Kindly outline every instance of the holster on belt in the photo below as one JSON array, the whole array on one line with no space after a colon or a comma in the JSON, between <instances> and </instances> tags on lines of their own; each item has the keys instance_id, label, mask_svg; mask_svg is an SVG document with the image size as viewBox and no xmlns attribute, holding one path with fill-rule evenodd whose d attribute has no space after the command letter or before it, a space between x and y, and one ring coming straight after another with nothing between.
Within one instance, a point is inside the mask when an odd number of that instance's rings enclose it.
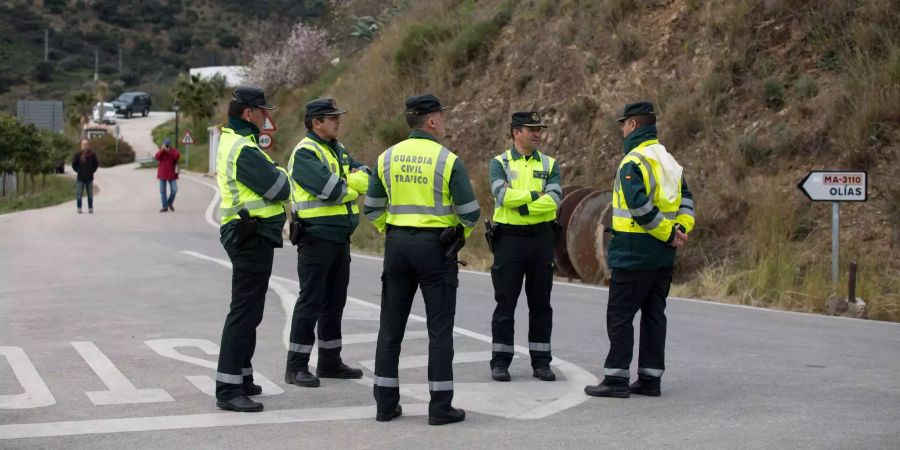
<instances>
[{"instance_id":1,"label":"holster on belt","mask_svg":"<svg viewBox=\"0 0 900 450\"><path fill-rule=\"evenodd\" d=\"M445 255L447 259L457 262L464 266L468 264L464 261L458 260L458 252L465 246L465 235L463 225L459 224L457 226L445 228L441 234L439 239L440 243L445 249Z\"/></svg>"},{"instance_id":2,"label":"holster on belt","mask_svg":"<svg viewBox=\"0 0 900 450\"><path fill-rule=\"evenodd\" d=\"M563 231L562 225L559 220L554 220L552 223L553 230L554 234L554 243L558 243Z\"/></svg>"},{"instance_id":3,"label":"holster on belt","mask_svg":"<svg viewBox=\"0 0 900 450\"><path fill-rule=\"evenodd\" d=\"M293 211L290 216L291 220L289 226L289 239L292 245L297 246L305 231L305 229L296 211Z\"/></svg>"},{"instance_id":4,"label":"holster on belt","mask_svg":"<svg viewBox=\"0 0 900 450\"><path fill-rule=\"evenodd\" d=\"M485 237L490 250L493 254L494 250L494 244L497 237L498 230L495 224L489 220L485 218Z\"/></svg>"},{"instance_id":5,"label":"holster on belt","mask_svg":"<svg viewBox=\"0 0 900 450\"><path fill-rule=\"evenodd\" d=\"M237 212L240 218L236 227L236 233L233 239L234 246L238 246L245 242L257 232L258 222L256 218L252 218L249 214L249 211L245 208L243 208Z\"/></svg>"}]
</instances>

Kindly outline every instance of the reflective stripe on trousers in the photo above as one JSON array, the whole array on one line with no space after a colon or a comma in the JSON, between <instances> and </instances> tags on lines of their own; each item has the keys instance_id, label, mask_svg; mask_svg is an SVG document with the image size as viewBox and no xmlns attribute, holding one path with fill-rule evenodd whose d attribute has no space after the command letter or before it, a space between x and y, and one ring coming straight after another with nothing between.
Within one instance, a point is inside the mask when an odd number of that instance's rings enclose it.
<instances>
[{"instance_id":1,"label":"reflective stripe on trousers","mask_svg":"<svg viewBox=\"0 0 900 450\"><path fill-rule=\"evenodd\" d=\"M399 388L399 378L383 377L376 376L374 382L375 386L391 388Z\"/></svg>"}]
</instances>

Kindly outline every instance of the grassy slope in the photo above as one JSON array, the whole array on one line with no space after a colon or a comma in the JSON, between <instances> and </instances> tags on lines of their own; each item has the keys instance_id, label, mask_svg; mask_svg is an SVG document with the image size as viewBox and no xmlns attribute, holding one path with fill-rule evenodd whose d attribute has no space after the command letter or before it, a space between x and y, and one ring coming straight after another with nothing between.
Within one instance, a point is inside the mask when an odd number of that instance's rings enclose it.
<instances>
[{"instance_id":1,"label":"grassy slope","mask_svg":"<svg viewBox=\"0 0 900 450\"><path fill-rule=\"evenodd\" d=\"M404 96L431 91L455 108L447 114L448 146L464 159L482 205L491 204L485 175L488 158L508 144L506 121L513 110L539 109L551 124L545 148L560 160L566 183L608 188L621 154L621 140L613 120L625 102L647 98L658 104L662 140L687 168L688 179L698 201L698 225L690 245L681 255L674 293L718 300L795 310L819 311L830 290L830 206L808 202L794 185L809 169L858 168L870 171L870 202L843 207L842 266L852 258L860 261L859 295L869 302L873 319L900 320L900 259L895 257L900 241L900 198L895 161L900 157L900 5L897 0L736 1L648 0L637 4L624 0L568 0L482 1L430 0L417 2L399 18L348 68L333 71L314 86L276 94L276 154L281 161L304 132L300 118L303 103L323 90L351 113L345 117L343 139L355 156L371 165L376 155L403 135L402 104ZM490 260L478 230L462 256L484 269ZM355 236L356 247L378 250L381 242L365 222Z\"/></svg>"},{"instance_id":2,"label":"grassy slope","mask_svg":"<svg viewBox=\"0 0 900 450\"><path fill-rule=\"evenodd\" d=\"M36 178L36 187L33 193L29 187L29 192L19 192L15 195L0 197L0 214L4 214L14 212L51 206L74 199L75 183L74 178L61 175L48 175L45 180L45 184L42 183L40 176Z\"/></svg>"}]
</instances>

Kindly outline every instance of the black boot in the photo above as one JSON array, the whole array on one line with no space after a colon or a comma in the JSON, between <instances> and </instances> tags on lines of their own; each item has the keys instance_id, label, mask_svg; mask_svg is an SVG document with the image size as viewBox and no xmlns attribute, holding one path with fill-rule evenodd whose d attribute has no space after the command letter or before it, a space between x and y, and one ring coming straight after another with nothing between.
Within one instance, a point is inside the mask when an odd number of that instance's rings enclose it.
<instances>
[{"instance_id":1,"label":"black boot","mask_svg":"<svg viewBox=\"0 0 900 450\"><path fill-rule=\"evenodd\" d=\"M245 396L240 396L224 401L217 401L216 404L220 409L229 410L239 412L259 412L263 410L263 404L256 402Z\"/></svg>"},{"instance_id":2,"label":"black boot","mask_svg":"<svg viewBox=\"0 0 900 450\"><path fill-rule=\"evenodd\" d=\"M376 417L376 421L381 422L385 422L390 421L402 415L402 407L398 404L396 408L392 412L388 413L377 413Z\"/></svg>"},{"instance_id":3,"label":"black boot","mask_svg":"<svg viewBox=\"0 0 900 450\"><path fill-rule=\"evenodd\" d=\"M556 381L556 375L549 366L545 367L538 367L533 369L533 377L538 378L543 381Z\"/></svg>"},{"instance_id":4,"label":"black boot","mask_svg":"<svg viewBox=\"0 0 900 450\"><path fill-rule=\"evenodd\" d=\"M627 378L613 377L607 377L600 384L595 386L591 385L585 387L584 390L587 395L598 397L628 398L630 395Z\"/></svg>"},{"instance_id":5,"label":"black boot","mask_svg":"<svg viewBox=\"0 0 900 450\"><path fill-rule=\"evenodd\" d=\"M285 383L292 384L303 387L316 387L320 386L320 382L319 378L309 372L308 368L304 367L294 373L286 372L285 379Z\"/></svg>"},{"instance_id":6,"label":"black boot","mask_svg":"<svg viewBox=\"0 0 900 450\"><path fill-rule=\"evenodd\" d=\"M450 407L449 411L443 415L438 417L433 416L429 416L428 421L428 425L442 425L464 421L465 417L465 411L461 409Z\"/></svg>"},{"instance_id":7,"label":"black boot","mask_svg":"<svg viewBox=\"0 0 900 450\"><path fill-rule=\"evenodd\" d=\"M316 373L318 377L325 378L354 379L362 378L363 374L362 370L348 366L341 361L335 368L317 368Z\"/></svg>"},{"instance_id":8,"label":"black boot","mask_svg":"<svg viewBox=\"0 0 900 450\"><path fill-rule=\"evenodd\" d=\"M494 381L507 382L511 380L510 374L507 368L503 367L491 367L491 376Z\"/></svg>"},{"instance_id":9,"label":"black boot","mask_svg":"<svg viewBox=\"0 0 900 450\"><path fill-rule=\"evenodd\" d=\"M261 386L255 384L251 381L249 382L245 381L242 386L245 395L250 396L257 396L261 394L262 390Z\"/></svg>"},{"instance_id":10,"label":"black boot","mask_svg":"<svg viewBox=\"0 0 900 450\"><path fill-rule=\"evenodd\" d=\"M637 381L629 385L629 391L634 394L656 397L661 396L660 382L660 378L649 378L639 377Z\"/></svg>"}]
</instances>

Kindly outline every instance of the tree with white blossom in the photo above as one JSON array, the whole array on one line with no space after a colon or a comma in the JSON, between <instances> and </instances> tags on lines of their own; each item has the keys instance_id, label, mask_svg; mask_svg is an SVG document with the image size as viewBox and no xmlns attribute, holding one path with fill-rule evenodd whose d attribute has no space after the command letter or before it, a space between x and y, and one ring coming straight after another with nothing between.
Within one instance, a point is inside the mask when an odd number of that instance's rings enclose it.
<instances>
[{"instance_id":1,"label":"tree with white blossom","mask_svg":"<svg viewBox=\"0 0 900 450\"><path fill-rule=\"evenodd\" d=\"M266 45L254 45L255 48L247 49L252 52L251 61L247 69L246 79L251 83L258 85L266 89L279 88L293 88L313 81L330 59L332 51L327 41L327 35L325 31L298 22L291 29L288 38L279 43L273 40L271 35L263 37L267 40Z\"/></svg>"}]
</instances>

